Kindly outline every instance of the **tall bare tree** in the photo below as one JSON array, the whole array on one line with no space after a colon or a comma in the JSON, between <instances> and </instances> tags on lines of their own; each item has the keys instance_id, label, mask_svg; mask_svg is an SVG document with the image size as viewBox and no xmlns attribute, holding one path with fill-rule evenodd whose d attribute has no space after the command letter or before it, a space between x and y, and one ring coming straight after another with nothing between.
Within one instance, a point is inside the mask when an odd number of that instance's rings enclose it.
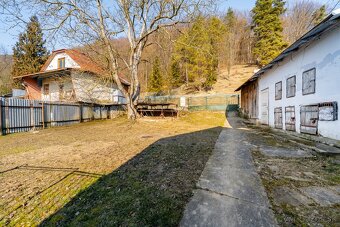
<instances>
[{"instance_id":1,"label":"tall bare tree","mask_svg":"<svg viewBox=\"0 0 340 227\"><path fill-rule=\"evenodd\" d=\"M319 12L321 8L323 9L322 5L318 2L314 0L298 0L300 1L295 1L292 5L288 5L287 13L283 17L283 25L284 29L283 31L284 37L289 44L291 44L294 42L319 22L321 16Z\"/></svg>"},{"instance_id":2,"label":"tall bare tree","mask_svg":"<svg viewBox=\"0 0 340 227\"><path fill-rule=\"evenodd\" d=\"M31 9L36 9L38 16L44 20L45 29L51 31L51 34L64 34L58 37L66 37L71 35L73 39L77 39L84 43L99 42L103 47L109 63L109 74L114 80L119 88L127 99L128 119L136 119L138 115L136 110L136 106L140 93L140 82L138 76L138 70L144 49L149 45L148 39L152 34L161 29L190 21L192 15L203 9L209 8L214 5L212 0L113 0L109 1L101 0L20 0L16 1L8 0L0 0L0 5L6 13L17 21L24 19L20 13L26 5ZM112 40L119 38L124 36L127 37L130 46L128 59L122 57L117 46L112 44ZM131 85L128 90L125 90L119 78L120 70L127 68Z\"/></svg>"},{"instance_id":3,"label":"tall bare tree","mask_svg":"<svg viewBox=\"0 0 340 227\"><path fill-rule=\"evenodd\" d=\"M3 46L0 46L0 95L3 94L10 92L12 86L11 69L12 58L8 54L6 50Z\"/></svg>"}]
</instances>

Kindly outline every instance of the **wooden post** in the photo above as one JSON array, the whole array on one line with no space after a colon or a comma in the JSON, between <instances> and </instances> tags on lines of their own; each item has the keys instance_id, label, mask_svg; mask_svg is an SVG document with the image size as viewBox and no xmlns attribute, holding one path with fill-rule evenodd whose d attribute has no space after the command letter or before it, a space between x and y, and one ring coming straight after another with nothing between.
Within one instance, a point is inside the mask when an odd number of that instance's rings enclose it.
<instances>
[{"instance_id":1,"label":"wooden post","mask_svg":"<svg viewBox=\"0 0 340 227\"><path fill-rule=\"evenodd\" d=\"M3 135L2 120L2 98L0 98L0 135Z\"/></svg>"}]
</instances>

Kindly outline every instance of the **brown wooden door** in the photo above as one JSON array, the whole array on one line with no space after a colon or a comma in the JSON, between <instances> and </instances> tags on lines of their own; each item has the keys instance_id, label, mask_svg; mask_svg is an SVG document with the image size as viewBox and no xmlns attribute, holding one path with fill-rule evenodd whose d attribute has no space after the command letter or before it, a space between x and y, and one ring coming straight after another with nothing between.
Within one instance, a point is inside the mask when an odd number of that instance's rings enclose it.
<instances>
[{"instance_id":1,"label":"brown wooden door","mask_svg":"<svg viewBox=\"0 0 340 227\"><path fill-rule=\"evenodd\" d=\"M300 129L301 133L304 133L316 135L318 130L318 121L319 109L318 105L311 105L309 106L301 106L300 113Z\"/></svg>"},{"instance_id":2,"label":"brown wooden door","mask_svg":"<svg viewBox=\"0 0 340 227\"><path fill-rule=\"evenodd\" d=\"M295 122L296 122L295 115L295 108L294 106L290 106L285 108L285 124L286 130L291 131L296 131Z\"/></svg>"},{"instance_id":3,"label":"brown wooden door","mask_svg":"<svg viewBox=\"0 0 340 227\"><path fill-rule=\"evenodd\" d=\"M274 119L275 128L281 129L283 128L282 115L282 108L280 107L278 107L274 109L274 115L275 121Z\"/></svg>"}]
</instances>

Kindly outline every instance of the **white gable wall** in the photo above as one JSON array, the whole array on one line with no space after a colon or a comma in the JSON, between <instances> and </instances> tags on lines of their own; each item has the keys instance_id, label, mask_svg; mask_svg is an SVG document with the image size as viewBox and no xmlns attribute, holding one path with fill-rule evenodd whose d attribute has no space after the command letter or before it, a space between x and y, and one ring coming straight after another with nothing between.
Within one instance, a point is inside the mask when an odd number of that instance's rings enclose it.
<instances>
[{"instance_id":1,"label":"white gable wall","mask_svg":"<svg viewBox=\"0 0 340 227\"><path fill-rule=\"evenodd\" d=\"M259 118L261 118L262 108L261 104L262 102L261 91L269 87L269 125L274 128L274 108L278 107L282 107L283 117L283 129L285 129L285 107L290 106L295 106L296 125L296 131L300 133L300 106L320 103L325 102L331 102L336 101L340 108L340 27L323 35L321 38L313 42L307 47L301 49L291 57L289 56L277 66L267 72L259 78ZM323 136L340 140L340 117L338 112L338 121L318 121L318 133ZM316 67L316 93L302 96L302 72ZM290 77L296 75L296 97L286 98L286 80ZM282 100L275 100L275 84L282 80Z\"/></svg>"},{"instance_id":2,"label":"white gable wall","mask_svg":"<svg viewBox=\"0 0 340 227\"><path fill-rule=\"evenodd\" d=\"M46 69L46 71L50 70L54 70L58 69L58 59L61 58L65 58L65 68L80 68L80 67L70 56L65 53L59 53L58 55L57 53Z\"/></svg>"}]
</instances>

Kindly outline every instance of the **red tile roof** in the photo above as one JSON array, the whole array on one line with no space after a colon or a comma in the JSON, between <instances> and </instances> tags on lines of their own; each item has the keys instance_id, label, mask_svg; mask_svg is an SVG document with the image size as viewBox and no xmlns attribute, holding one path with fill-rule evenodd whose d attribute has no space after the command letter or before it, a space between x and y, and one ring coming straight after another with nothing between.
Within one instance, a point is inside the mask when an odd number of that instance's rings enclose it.
<instances>
[{"instance_id":1,"label":"red tile roof","mask_svg":"<svg viewBox=\"0 0 340 227\"><path fill-rule=\"evenodd\" d=\"M102 75L106 72L97 64L86 55L83 53L79 51L72 49L61 49L59 50L53 51L52 53L41 69L40 72L45 72L47 68L56 55L61 53L65 53L73 59L80 67L81 68L77 70L92 72L98 75ZM122 83L126 85L130 85L130 84L126 79L121 76L119 76L120 79Z\"/></svg>"}]
</instances>

